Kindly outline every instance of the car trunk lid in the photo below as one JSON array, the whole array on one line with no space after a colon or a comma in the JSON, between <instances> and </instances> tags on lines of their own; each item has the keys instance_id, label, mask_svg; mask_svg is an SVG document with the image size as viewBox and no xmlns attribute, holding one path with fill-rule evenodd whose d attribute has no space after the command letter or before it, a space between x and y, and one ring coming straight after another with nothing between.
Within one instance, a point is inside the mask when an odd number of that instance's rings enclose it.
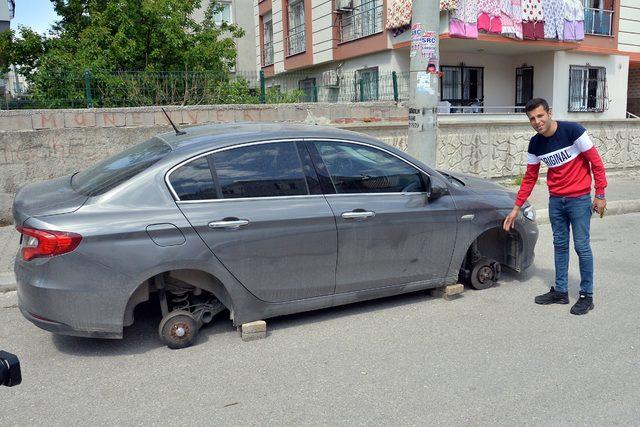
<instances>
[{"instance_id":1,"label":"car trunk lid","mask_svg":"<svg viewBox=\"0 0 640 427\"><path fill-rule=\"evenodd\" d=\"M76 192L71 186L71 175L63 177L27 185L20 190L16 195L13 204L13 214L16 225L21 225L30 217L39 217L73 212L79 209L86 202L89 197Z\"/></svg>"}]
</instances>

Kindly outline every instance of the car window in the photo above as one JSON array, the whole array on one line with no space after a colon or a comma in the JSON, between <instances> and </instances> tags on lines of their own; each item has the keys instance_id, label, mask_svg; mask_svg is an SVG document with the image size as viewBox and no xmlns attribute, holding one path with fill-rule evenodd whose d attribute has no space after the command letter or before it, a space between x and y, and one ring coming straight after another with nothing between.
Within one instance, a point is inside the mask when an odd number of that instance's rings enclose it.
<instances>
[{"instance_id":1,"label":"car window","mask_svg":"<svg viewBox=\"0 0 640 427\"><path fill-rule=\"evenodd\" d=\"M208 200L217 198L217 193L208 162L206 157L201 157L184 165L172 172L169 179L170 183L180 200Z\"/></svg>"},{"instance_id":2,"label":"car window","mask_svg":"<svg viewBox=\"0 0 640 427\"><path fill-rule=\"evenodd\" d=\"M273 197L278 196L307 195L309 193L302 166L295 144L287 142L277 143L259 144L236 148L213 154L216 176L220 185L223 198Z\"/></svg>"},{"instance_id":3,"label":"car window","mask_svg":"<svg viewBox=\"0 0 640 427\"><path fill-rule=\"evenodd\" d=\"M87 196L94 196L99 195L115 187L142 172L171 152L171 147L159 138L155 137L151 139L134 146L91 167L74 175L71 180L72 189Z\"/></svg>"},{"instance_id":4,"label":"car window","mask_svg":"<svg viewBox=\"0 0 640 427\"><path fill-rule=\"evenodd\" d=\"M326 166L337 193L379 193L402 192L420 192L425 191L423 182L419 171L405 162L379 149L363 145L338 142L316 142L316 147Z\"/></svg>"}]
</instances>

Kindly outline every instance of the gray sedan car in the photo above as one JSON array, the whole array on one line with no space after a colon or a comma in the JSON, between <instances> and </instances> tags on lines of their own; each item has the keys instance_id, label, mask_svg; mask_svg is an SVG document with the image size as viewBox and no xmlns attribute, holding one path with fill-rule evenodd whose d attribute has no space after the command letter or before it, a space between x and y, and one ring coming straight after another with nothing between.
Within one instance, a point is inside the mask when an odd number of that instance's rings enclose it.
<instances>
[{"instance_id":1,"label":"gray sedan car","mask_svg":"<svg viewBox=\"0 0 640 427\"><path fill-rule=\"evenodd\" d=\"M158 334L171 349L192 345L200 327L227 309L235 326L256 320L454 284L462 280L481 290L496 283L503 265L520 272L532 263L538 232L532 207L526 205L512 232L502 231L501 223L514 204L514 194L494 183L479 178L437 172L402 152L366 135L316 126L253 123L200 126L152 138L79 173L23 187L14 198L13 213L22 244L15 265L20 310L26 318L39 327L60 334L121 339L124 327L133 324L135 306L151 298L158 301L162 314Z\"/></svg>"}]
</instances>

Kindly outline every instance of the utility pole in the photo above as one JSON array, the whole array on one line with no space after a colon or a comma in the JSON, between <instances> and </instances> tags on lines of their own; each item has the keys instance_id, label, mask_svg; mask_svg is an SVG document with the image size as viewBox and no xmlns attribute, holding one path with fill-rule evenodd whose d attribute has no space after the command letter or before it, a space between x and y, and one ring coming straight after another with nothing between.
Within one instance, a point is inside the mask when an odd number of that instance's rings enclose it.
<instances>
[{"instance_id":1,"label":"utility pole","mask_svg":"<svg viewBox=\"0 0 640 427\"><path fill-rule=\"evenodd\" d=\"M436 110L440 97L440 74L439 37L440 15L438 0L413 0L410 61L410 87L409 110L408 153L429 166L435 167L436 163L437 143L437 121Z\"/></svg>"}]
</instances>

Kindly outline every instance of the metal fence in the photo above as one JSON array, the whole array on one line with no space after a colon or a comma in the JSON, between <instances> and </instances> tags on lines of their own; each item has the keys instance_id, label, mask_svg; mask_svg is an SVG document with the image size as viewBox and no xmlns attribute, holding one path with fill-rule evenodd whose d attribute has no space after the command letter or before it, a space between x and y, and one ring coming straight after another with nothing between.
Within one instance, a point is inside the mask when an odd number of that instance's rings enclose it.
<instances>
[{"instance_id":1,"label":"metal fence","mask_svg":"<svg viewBox=\"0 0 640 427\"><path fill-rule=\"evenodd\" d=\"M0 98L0 109L72 108L101 107L128 107L162 105L190 105L316 102L358 102L382 100L404 101L409 99L409 72L378 72L377 67L353 72L337 73L333 71L324 72L308 71L285 73L266 78L263 72L237 71L231 75L211 72L142 72L132 71L113 73L97 71L80 71L76 73L62 73L50 76L50 81L40 83L40 88L31 86L24 96L13 98Z\"/></svg>"}]
</instances>

